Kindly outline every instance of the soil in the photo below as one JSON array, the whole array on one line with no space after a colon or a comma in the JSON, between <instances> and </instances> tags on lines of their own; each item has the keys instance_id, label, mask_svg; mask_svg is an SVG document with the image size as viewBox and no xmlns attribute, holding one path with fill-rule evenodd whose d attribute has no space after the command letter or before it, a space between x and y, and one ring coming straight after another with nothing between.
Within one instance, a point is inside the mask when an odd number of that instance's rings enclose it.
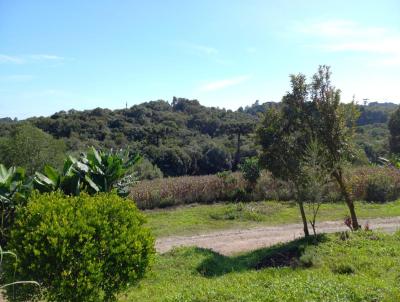
<instances>
[{"instance_id":1,"label":"soil","mask_svg":"<svg viewBox=\"0 0 400 302\"><path fill-rule=\"evenodd\" d=\"M249 251L265 247L271 246L278 243L290 241L303 236L302 224L291 224L287 225L264 227L260 227L248 229L237 229L225 230L191 236L175 236L160 238L156 240L156 248L159 253L164 253L175 247L182 246L195 246L204 248L208 248L225 255L231 255L236 253ZM393 217L391 218L380 218L360 220L361 226L368 225L369 229L380 230L384 232L394 232L400 229L400 217ZM317 233L331 233L349 230L343 221L326 221L317 223Z\"/></svg>"}]
</instances>

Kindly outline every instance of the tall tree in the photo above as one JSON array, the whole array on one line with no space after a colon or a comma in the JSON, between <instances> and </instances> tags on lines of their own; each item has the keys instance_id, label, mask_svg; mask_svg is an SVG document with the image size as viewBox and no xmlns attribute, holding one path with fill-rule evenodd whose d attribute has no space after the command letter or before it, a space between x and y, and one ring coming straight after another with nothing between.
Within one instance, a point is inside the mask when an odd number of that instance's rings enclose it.
<instances>
[{"instance_id":1,"label":"tall tree","mask_svg":"<svg viewBox=\"0 0 400 302\"><path fill-rule=\"evenodd\" d=\"M303 227L305 236L309 235L307 220L304 208L303 200L300 193L304 179L301 172L301 164L306 152L306 148L311 139L312 135L311 128L309 127L307 111L308 111L307 97L308 93L304 75L299 75L295 76L291 75L291 83L292 91L287 93L283 98L281 110L269 109L266 113L261 125L257 130L257 135L258 141L262 148L260 159L260 164L268 169L275 177L294 183L296 190L296 200L298 204L303 223Z\"/></svg>"},{"instance_id":2,"label":"tall tree","mask_svg":"<svg viewBox=\"0 0 400 302\"><path fill-rule=\"evenodd\" d=\"M313 114L313 129L318 140L325 149L325 167L331 174L338 184L349 210L352 222L353 229L358 229L359 226L353 201L344 176L344 165L355 156L354 149L352 145L354 133L355 124L359 115L357 109L353 103L346 105L340 103L340 90L336 89L331 83L331 72L328 66L323 65L319 67L318 71L313 77L310 90L311 101L315 110Z\"/></svg>"}]
</instances>

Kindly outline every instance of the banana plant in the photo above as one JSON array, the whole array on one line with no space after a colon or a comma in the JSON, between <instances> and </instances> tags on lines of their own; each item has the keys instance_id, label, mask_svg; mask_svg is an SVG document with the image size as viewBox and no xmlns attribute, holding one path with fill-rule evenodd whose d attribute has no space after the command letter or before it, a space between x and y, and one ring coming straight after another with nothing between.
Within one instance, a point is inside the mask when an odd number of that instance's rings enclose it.
<instances>
[{"instance_id":1,"label":"banana plant","mask_svg":"<svg viewBox=\"0 0 400 302\"><path fill-rule=\"evenodd\" d=\"M5 244L9 229L13 222L16 207L25 205L32 189L31 182L26 176L24 169L19 167L11 167L7 169L3 164L0 164L0 207L1 211L0 216L0 245Z\"/></svg>"},{"instance_id":2,"label":"banana plant","mask_svg":"<svg viewBox=\"0 0 400 302\"><path fill-rule=\"evenodd\" d=\"M99 188L103 192L108 192L114 189L121 195L127 195L127 187L120 184L125 184L126 182L122 181L126 176L128 169L139 162L142 158L137 154L133 154L128 151L122 151L122 150L115 152L112 150L107 152L99 151L92 147L87 154L83 154L81 157L82 162L88 165L90 169L90 178Z\"/></svg>"},{"instance_id":3,"label":"banana plant","mask_svg":"<svg viewBox=\"0 0 400 302\"><path fill-rule=\"evenodd\" d=\"M33 181L33 187L41 192L49 192L59 190L63 191L66 195L79 195L82 189L89 187L96 192L100 191L98 187L90 178L89 174L90 170L89 166L71 156L69 156L65 161L61 173L47 164L44 169L44 173L36 172Z\"/></svg>"},{"instance_id":4,"label":"banana plant","mask_svg":"<svg viewBox=\"0 0 400 302\"><path fill-rule=\"evenodd\" d=\"M126 175L128 169L140 160L140 156L121 151L117 152L112 151L108 152L98 151L93 147L87 152L80 155L79 159L69 156L64 163L63 171L59 172L50 166L45 166L44 173L36 172L33 181L33 186L41 192L47 192L60 190L69 195L79 195L82 189L90 194L94 194L98 192L108 192L114 189L121 195L127 195L128 191L126 185L121 187L121 183L127 184L121 181Z\"/></svg>"}]
</instances>

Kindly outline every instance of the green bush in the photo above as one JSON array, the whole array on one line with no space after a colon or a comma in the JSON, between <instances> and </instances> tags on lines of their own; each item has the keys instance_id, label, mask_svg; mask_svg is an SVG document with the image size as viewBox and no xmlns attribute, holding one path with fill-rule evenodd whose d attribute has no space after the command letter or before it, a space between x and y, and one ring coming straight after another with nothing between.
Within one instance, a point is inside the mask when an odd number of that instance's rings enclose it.
<instances>
[{"instance_id":1,"label":"green bush","mask_svg":"<svg viewBox=\"0 0 400 302\"><path fill-rule=\"evenodd\" d=\"M392 201L400 197L400 172L397 168L383 167L359 167L361 168L354 169L350 171L349 181L354 198L371 202L383 202Z\"/></svg>"},{"instance_id":2,"label":"green bush","mask_svg":"<svg viewBox=\"0 0 400 302\"><path fill-rule=\"evenodd\" d=\"M243 164L240 165L240 169L243 175L243 177L248 183L250 191L252 191L257 183L257 182L260 177L261 173L261 169L257 158L255 157L251 157L253 158L248 158L244 160Z\"/></svg>"},{"instance_id":3,"label":"green bush","mask_svg":"<svg viewBox=\"0 0 400 302\"><path fill-rule=\"evenodd\" d=\"M369 202L381 202L392 201L396 199L398 195L398 191L395 187L391 179L386 176L378 175L374 175L376 176L371 177L366 187L366 191L365 200Z\"/></svg>"},{"instance_id":4,"label":"green bush","mask_svg":"<svg viewBox=\"0 0 400 302\"><path fill-rule=\"evenodd\" d=\"M50 301L113 301L115 293L143 277L149 264L152 260L154 252L154 240L147 229L143 227L144 219L133 203L112 193L102 193L91 197L85 193L75 197L65 196L60 191L41 195L37 193L33 194L26 207L19 209L16 214L15 227L12 232L8 248L17 254L18 258L14 268L10 267L7 271L12 273L15 267L17 280L35 280L40 283L46 298ZM38 292L25 292L21 289L16 289L18 299L29 299L38 298Z\"/></svg>"}]
</instances>

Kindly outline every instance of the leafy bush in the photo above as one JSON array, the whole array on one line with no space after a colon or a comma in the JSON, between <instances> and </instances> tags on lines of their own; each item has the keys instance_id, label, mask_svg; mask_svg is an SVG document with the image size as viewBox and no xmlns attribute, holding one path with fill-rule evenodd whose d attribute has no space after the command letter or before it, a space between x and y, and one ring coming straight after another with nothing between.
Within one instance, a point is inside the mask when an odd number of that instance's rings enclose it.
<instances>
[{"instance_id":1,"label":"leafy bush","mask_svg":"<svg viewBox=\"0 0 400 302\"><path fill-rule=\"evenodd\" d=\"M60 191L41 195L37 193L33 194L27 206L18 209L15 224L8 248L19 256L15 266L17 279L24 280L34 279L40 283L48 300L55 301L113 301L115 293L143 277L154 253L154 240L147 229L143 227L144 219L133 203L110 193L98 194L92 197L86 194L75 197L64 196ZM18 298L31 299L37 297L37 292L26 292L22 289L18 289ZM14 269L9 268L9 279Z\"/></svg>"},{"instance_id":2,"label":"leafy bush","mask_svg":"<svg viewBox=\"0 0 400 302\"><path fill-rule=\"evenodd\" d=\"M353 196L357 199L372 202L383 202L395 200L400 197L400 172L397 168L383 167L360 167L362 168L352 169L349 173L350 183Z\"/></svg>"},{"instance_id":3,"label":"leafy bush","mask_svg":"<svg viewBox=\"0 0 400 302\"><path fill-rule=\"evenodd\" d=\"M375 175L370 178L370 180L367 185L365 195L365 200L371 202L381 202L392 201L396 199L397 195L396 189L394 184L389 177L378 177L381 175Z\"/></svg>"},{"instance_id":4,"label":"leafy bush","mask_svg":"<svg viewBox=\"0 0 400 302\"><path fill-rule=\"evenodd\" d=\"M157 165L153 165L148 159L144 158L142 160L133 166L132 171L135 175L138 180L150 180L160 178L164 177L162 172L158 167Z\"/></svg>"},{"instance_id":5,"label":"leafy bush","mask_svg":"<svg viewBox=\"0 0 400 302\"><path fill-rule=\"evenodd\" d=\"M243 164L240 165L240 169L242 173L244 178L248 183L251 190L254 188L257 183L257 181L260 177L261 167L260 169L259 163L257 158L253 157L254 158L248 158L244 160Z\"/></svg>"}]
</instances>

